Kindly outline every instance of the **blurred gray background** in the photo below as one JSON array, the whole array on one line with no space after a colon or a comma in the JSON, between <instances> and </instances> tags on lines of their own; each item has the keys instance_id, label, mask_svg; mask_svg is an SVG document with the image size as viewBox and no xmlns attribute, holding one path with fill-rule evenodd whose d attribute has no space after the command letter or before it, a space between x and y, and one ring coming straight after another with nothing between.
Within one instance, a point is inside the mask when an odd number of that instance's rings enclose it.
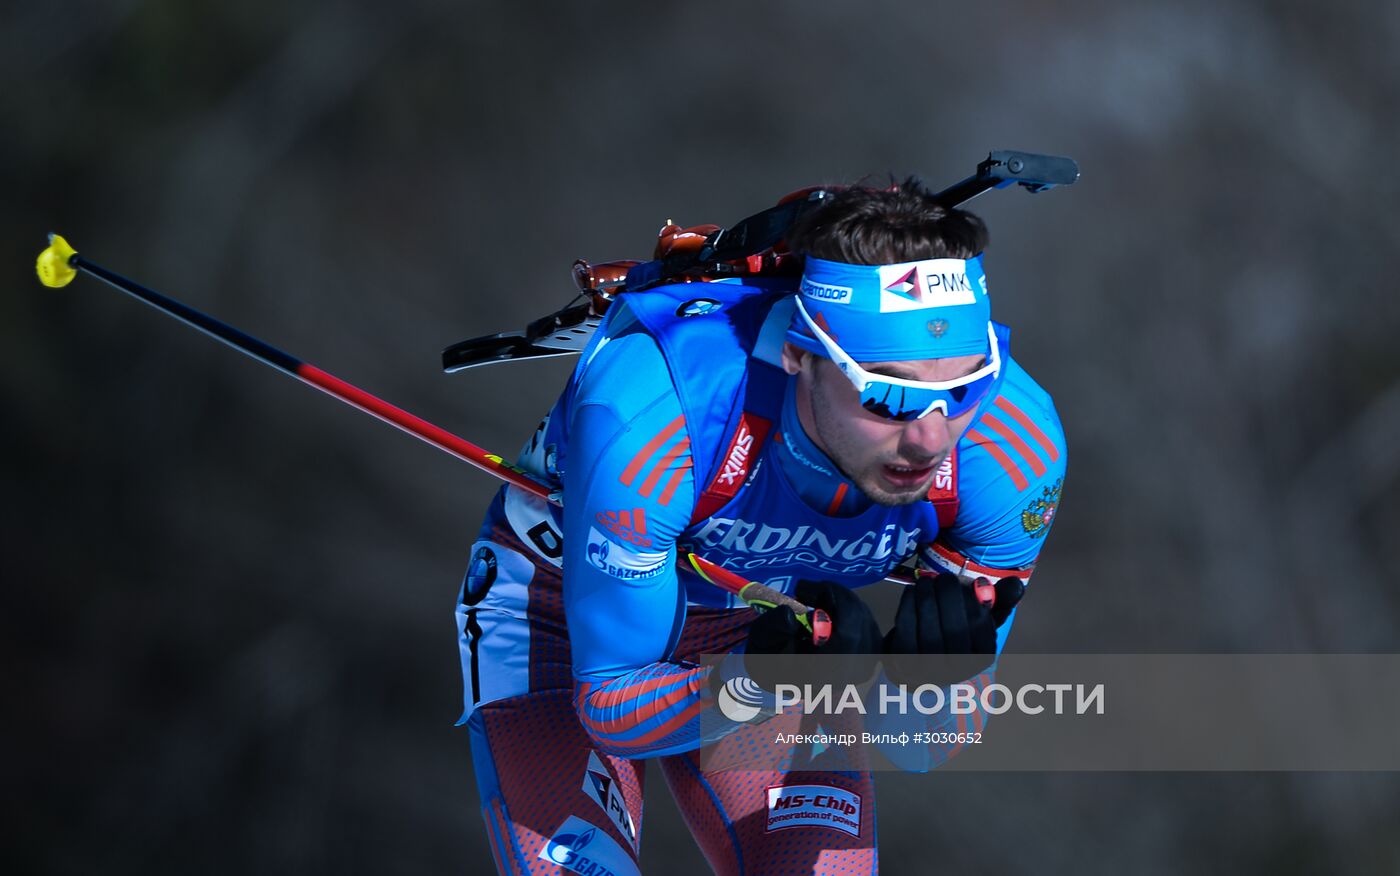
<instances>
[{"instance_id":1,"label":"blurred gray background","mask_svg":"<svg viewBox=\"0 0 1400 876\"><path fill-rule=\"evenodd\" d=\"M1025 652L1400 651L1400 599L1391 534L1400 524L1400 299L1395 294L1400 4L1375 2L983 3L570 4L59 0L0 10L0 171L5 181L0 230L4 615L8 873L481 873L489 864L463 730L452 609L469 542L495 484L469 467L240 356L85 277L61 293L39 288L31 266L48 230L62 231L89 258L181 299L477 442L511 456L552 400L570 365L563 359L443 376L437 351L460 338L519 327L568 298L571 260L646 257L661 221L731 223L801 186L915 172L937 186L964 177L991 148L1074 155L1083 180L1049 195L996 192L974 203L993 231L987 258L997 316L1015 328L1015 355L1055 397L1071 443L1064 505L1009 647ZM953 774L880 776L880 842L885 873L1400 873L1400 778L1392 774ZM643 851L650 872L701 872L703 865L653 771Z\"/></svg>"}]
</instances>

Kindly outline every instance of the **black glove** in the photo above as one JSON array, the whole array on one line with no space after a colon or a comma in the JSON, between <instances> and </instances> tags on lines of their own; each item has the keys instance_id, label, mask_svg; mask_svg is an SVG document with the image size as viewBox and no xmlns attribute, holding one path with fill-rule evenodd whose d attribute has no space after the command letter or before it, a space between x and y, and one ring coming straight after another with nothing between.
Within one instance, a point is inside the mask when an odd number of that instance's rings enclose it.
<instances>
[{"instance_id":1,"label":"black glove","mask_svg":"<svg viewBox=\"0 0 1400 876\"><path fill-rule=\"evenodd\" d=\"M885 666L893 681L928 682L943 685L971 677L989 666L996 649L996 632L1024 594L1024 584L1019 578L1007 577L995 583L996 599L990 608L979 602L972 585L949 573L934 576L922 575L902 593L893 626L884 639L884 652L888 655L965 655L949 661L886 659Z\"/></svg>"},{"instance_id":2,"label":"black glove","mask_svg":"<svg viewBox=\"0 0 1400 876\"><path fill-rule=\"evenodd\" d=\"M795 659L808 655L867 655L880 653L880 633L878 625L866 604L849 588L830 582L799 581L793 597L809 607L826 611L831 620L832 632L827 642L820 646L813 645L811 634L801 625L791 608L780 607L764 611L750 626L746 650L750 655L792 655ZM770 690L775 683L857 683L869 677L873 668L869 660L763 660L746 661L751 677Z\"/></svg>"}]
</instances>

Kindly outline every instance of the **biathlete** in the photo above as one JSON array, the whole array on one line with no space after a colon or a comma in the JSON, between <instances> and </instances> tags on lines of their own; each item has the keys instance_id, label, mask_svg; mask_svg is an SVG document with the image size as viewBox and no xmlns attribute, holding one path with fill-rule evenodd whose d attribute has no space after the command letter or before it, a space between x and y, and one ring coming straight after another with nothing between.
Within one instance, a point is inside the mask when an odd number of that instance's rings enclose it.
<instances>
[{"instance_id":1,"label":"biathlete","mask_svg":"<svg viewBox=\"0 0 1400 876\"><path fill-rule=\"evenodd\" d=\"M1066 460L1063 432L1050 398L1010 356L1008 328L992 322L982 256L988 233L978 217L942 207L913 180L889 189L848 187L798 222L785 244L804 261L800 279L765 277L670 285L617 297L550 412L526 444L517 464L563 490L562 509L507 485L498 492L474 544L457 611L465 689L465 714L489 841L500 873L636 873L643 818L643 758L656 760L705 857L718 873L860 873L876 871L875 797L869 771L701 770L698 750L720 717L705 654L806 651L814 653L999 653L1013 619L971 596L974 579L1028 581L1058 506ZM787 608L760 613L675 563L678 545L830 614L834 634L818 648ZM888 635L855 592L910 558L937 572L904 592Z\"/></svg>"}]
</instances>

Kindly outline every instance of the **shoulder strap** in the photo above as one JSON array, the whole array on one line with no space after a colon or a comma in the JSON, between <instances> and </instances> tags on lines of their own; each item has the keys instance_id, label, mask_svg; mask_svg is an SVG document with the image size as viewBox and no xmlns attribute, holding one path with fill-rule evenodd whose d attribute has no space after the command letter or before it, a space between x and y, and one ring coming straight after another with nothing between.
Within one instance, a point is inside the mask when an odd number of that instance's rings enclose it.
<instances>
[{"instance_id":1,"label":"shoulder strap","mask_svg":"<svg viewBox=\"0 0 1400 876\"><path fill-rule=\"evenodd\" d=\"M736 496L739 490L746 482L753 463L757 458L772 426L772 421L747 411L743 411L726 447L713 469L715 473L709 484L699 496L691 520L692 526L711 516Z\"/></svg>"},{"instance_id":2,"label":"shoulder strap","mask_svg":"<svg viewBox=\"0 0 1400 876\"><path fill-rule=\"evenodd\" d=\"M773 415L779 408L788 376L779 368L751 359L740 397L736 399L727 441L719 445L720 451L710 469L712 475L706 487L699 495L691 520L695 524L710 517L736 496L747 480L773 427Z\"/></svg>"},{"instance_id":3,"label":"shoulder strap","mask_svg":"<svg viewBox=\"0 0 1400 876\"><path fill-rule=\"evenodd\" d=\"M773 301L786 293L780 290L718 282L658 287L628 298L628 306L657 343L667 363L686 419L697 487L713 480L723 450L737 425L746 394L747 373L755 369L750 354Z\"/></svg>"},{"instance_id":4,"label":"shoulder strap","mask_svg":"<svg viewBox=\"0 0 1400 876\"><path fill-rule=\"evenodd\" d=\"M958 449L956 445L936 472L934 482L926 497L935 506L940 530L944 531L951 527L957 516L960 504L958 493ZM993 327L1003 362L1010 361L1010 329L1005 325L993 322ZM1002 373L984 401L980 412L999 394L1006 371L1004 366Z\"/></svg>"},{"instance_id":5,"label":"shoulder strap","mask_svg":"<svg viewBox=\"0 0 1400 876\"><path fill-rule=\"evenodd\" d=\"M947 530L953 523L958 513L960 502L958 494L958 452L955 446L936 471L934 480L927 495L928 500L935 508L940 531Z\"/></svg>"}]
</instances>

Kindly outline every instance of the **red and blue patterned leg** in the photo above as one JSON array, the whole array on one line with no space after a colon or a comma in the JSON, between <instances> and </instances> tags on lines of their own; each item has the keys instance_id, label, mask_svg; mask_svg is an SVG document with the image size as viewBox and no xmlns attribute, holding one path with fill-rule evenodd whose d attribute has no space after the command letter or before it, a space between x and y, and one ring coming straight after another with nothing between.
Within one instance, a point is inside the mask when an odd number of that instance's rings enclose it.
<instances>
[{"instance_id":1,"label":"red and blue patterned leg","mask_svg":"<svg viewBox=\"0 0 1400 876\"><path fill-rule=\"evenodd\" d=\"M715 873L808 876L812 874L874 874L877 870L874 785L871 772L795 771L772 769L701 771L698 752L661 758L662 771L691 831ZM781 718L741 730L723 740L723 744L758 752L771 750L775 731L798 729Z\"/></svg>"},{"instance_id":2,"label":"red and blue patterned leg","mask_svg":"<svg viewBox=\"0 0 1400 876\"><path fill-rule=\"evenodd\" d=\"M498 871L503 874L548 874L572 872L612 872L624 876L638 875L637 857L642 823L643 763L596 752L579 724L568 691L544 691L509 698L480 706L467 722L485 824Z\"/></svg>"},{"instance_id":3,"label":"red and blue patterned leg","mask_svg":"<svg viewBox=\"0 0 1400 876\"><path fill-rule=\"evenodd\" d=\"M689 828L711 866L718 874L841 874L847 876L877 872L874 781L869 771L787 771L793 749L772 744L777 733L801 732L805 726L800 715L786 715L732 733L707 753L707 765L733 763L756 768L701 771L699 751L658 759L664 775ZM700 655L731 652L743 641L754 615L750 609L724 610L691 607L677 653L696 661Z\"/></svg>"}]
</instances>

